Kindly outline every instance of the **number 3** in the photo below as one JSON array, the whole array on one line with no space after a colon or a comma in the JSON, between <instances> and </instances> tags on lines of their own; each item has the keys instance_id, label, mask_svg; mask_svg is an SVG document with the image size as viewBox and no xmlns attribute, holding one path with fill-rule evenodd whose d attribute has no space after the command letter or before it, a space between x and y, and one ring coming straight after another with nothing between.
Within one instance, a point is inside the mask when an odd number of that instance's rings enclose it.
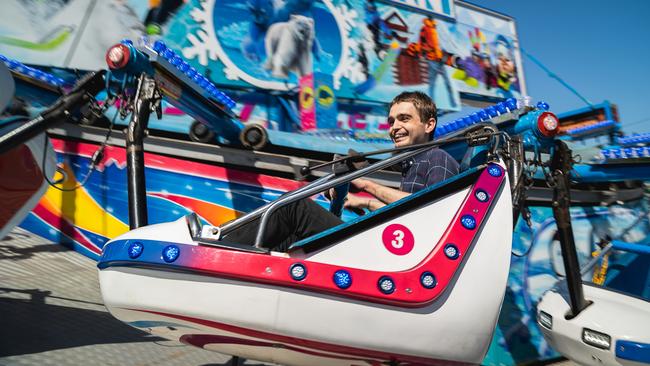
<instances>
[{"instance_id":1,"label":"number 3","mask_svg":"<svg viewBox=\"0 0 650 366\"><path fill-rule=\"evenodd\" d=\"M392 233L395 237L395 239L391 241L391 244L394 248L399 249L403 247L404 243L403 239L405 235L403 231L401 230L396 230Z\"/></svg>"}]
</instances>

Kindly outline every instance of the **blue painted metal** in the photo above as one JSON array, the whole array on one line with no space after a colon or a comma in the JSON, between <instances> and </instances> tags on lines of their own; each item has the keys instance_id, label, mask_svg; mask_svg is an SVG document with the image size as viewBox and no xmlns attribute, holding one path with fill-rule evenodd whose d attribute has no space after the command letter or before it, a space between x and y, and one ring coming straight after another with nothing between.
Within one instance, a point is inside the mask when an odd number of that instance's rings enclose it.
<instances>
[{"instance_id":1,"label":"blue painted metal","mask_svg":"<svg viewBox=\"0 0 650 366\"><path fill-rule=\"evenodd\" d=\"M616 343L616 348L615 353L617 358L643 363L650 364L650 344L631 341L623 340L618 340Z\"/></svg>"},{"instance_id":2,"label":"blue painted metal","mask_svg":"<svg viewBox=\"0 0 650 366\"><path fill-rule=\"evenodd\" d=\"M594 182L617 182L635 180L650 180L650 159L646 163L640 164L577 164L573 166L571 177L572 181L587 183ZM543 178L540 175L535 178Z\"/></svg>"},{"instance_id":3,"label":"blue painted metal","mask_svg":"<svg viewBox=\"0 0 650 366\"><path fill-rule=\"evenodd\" d=\"M613 249L626 251L635 253L637 254L650 255L650 243L632 243L615 240L612 241Z\"/></svg>"}]
</instances>

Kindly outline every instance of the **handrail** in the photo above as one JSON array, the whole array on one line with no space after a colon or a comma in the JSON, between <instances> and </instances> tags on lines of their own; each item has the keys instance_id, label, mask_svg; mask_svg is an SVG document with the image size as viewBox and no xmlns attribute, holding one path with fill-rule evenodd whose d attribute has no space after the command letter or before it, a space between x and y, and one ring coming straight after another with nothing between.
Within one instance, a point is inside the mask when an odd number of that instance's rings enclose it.
<instances>
[{"instance_id":1,"label":"handrail","mask_svg":"<svg viewBox=\"0 0 650 366\"><path fill-rule=\"evenodd\" d=\"M261 220L255 242L254 247L261 247L262 241L265 233L265 229L270 216L277 208L308 197L319 192L332 188L378 170L392 165L400 161L416 155L432 148L428 146L415 150L406 152L376 163L372 165L362 169L348 173L340 177L317 184L310 184L308 188L298 193L281 198L272 202L269 206L262 214Z\"/></svg>"},{"instance_id":2,"label":"handrail","mask_svg":"<svg viewBox=\"0 0 650 366\"><path fill-rule=\"evenodd\" d=\"M227 234L236 229L258 218L271 204L276 201L272 201L244 215L239 218L228 223L221 227L221 233L222 237ZM278 199L282 199L284 197L293 195L298 194L303 191L316 184L319 184L332 178L334 175L333 173L324 176L296 190L287 192L280 196Z\"/></svg>"}]
</instances>

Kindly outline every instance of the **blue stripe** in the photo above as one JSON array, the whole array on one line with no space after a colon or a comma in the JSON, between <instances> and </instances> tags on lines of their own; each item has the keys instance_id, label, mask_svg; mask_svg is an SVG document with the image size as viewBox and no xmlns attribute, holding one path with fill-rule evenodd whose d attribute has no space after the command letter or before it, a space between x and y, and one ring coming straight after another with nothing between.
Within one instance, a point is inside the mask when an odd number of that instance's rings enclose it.
<instances>
[{"instance_id":1,"label":"blue stripe","mask_svg":"<svg viewBox=\"0 0 650 366\"><path fill-rule=\"evenodd\" d=\"M616 357L627 360L649 364L650 364L650 344L641 343L630 341L626 341L620 340L616 342Z\"/></svg>"}]
</instances>

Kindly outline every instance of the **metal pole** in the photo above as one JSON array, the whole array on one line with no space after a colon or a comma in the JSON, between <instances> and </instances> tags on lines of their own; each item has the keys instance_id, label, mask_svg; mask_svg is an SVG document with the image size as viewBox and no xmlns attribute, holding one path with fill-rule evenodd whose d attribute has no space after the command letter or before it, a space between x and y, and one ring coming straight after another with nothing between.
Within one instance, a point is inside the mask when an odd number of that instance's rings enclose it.
<instances>
[{"instance_id":1,"label":"metal pole","mask_svg":"<svg viewBox=\"0 0 650 366\"><path fill-rule=\"evenodd\" d=\"M138 88L135 97L135 103L132 117L127 129L126 138L127 168L128 195L129 209L129 223L130 229L134 229L148 224L146 197L146 189L143 140L145 136L149 118L155 98L155 81L147 75L143 74L139 78Z\"/></svg>"},{"instance_id":2,"label":"metal pole","mask_svg":"<svg viewBox=\"0 0 650 366\"><path fill-rule=\"evenodd\" d=\"M570 211L570 184L568 179L571 168L571 151L565 143L561 141L556 141L555 149L553 155L551 163L552 174L554 182L552 207L555 220L557 225L566 277L567 286L569 293L571 310L570 317L575 317L589 305L584 296L580 268L572 229Z\"/></svg>"}]
</instances>

